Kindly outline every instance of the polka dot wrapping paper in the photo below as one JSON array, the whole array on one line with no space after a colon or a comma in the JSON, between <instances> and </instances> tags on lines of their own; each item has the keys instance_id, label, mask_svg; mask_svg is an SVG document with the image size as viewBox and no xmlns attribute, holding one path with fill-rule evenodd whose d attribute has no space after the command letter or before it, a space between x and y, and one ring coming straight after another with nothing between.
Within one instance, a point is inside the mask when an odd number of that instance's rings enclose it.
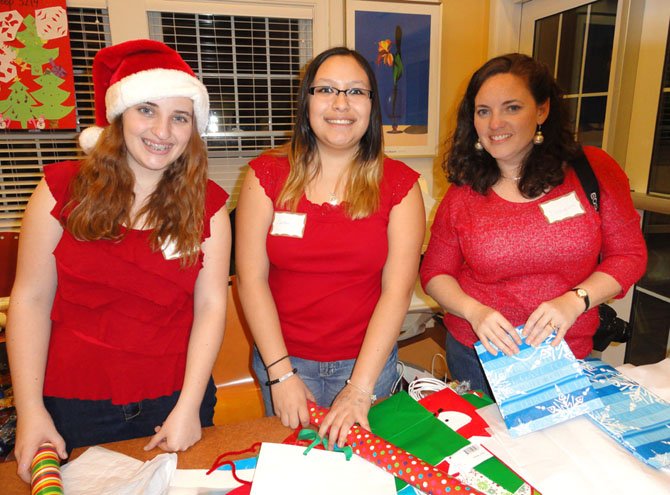
<instances>
[{"instance_id":1,"label":"polka dot wrapping paper","mask_svg":"<svg viewBox=\"0 0 670 495\"><path fill-rule=\"evenodd\" d=\"M353 425L347 437L347 443L357 455L399 478L428 495L440 495L471 494L481 495L481 492L461 483L455 478L388 442L358 425ZM319 426L323 418L329 410L318 406L312 402L308 402L311 424Z\"/></svg>"},{"instance_id":2,"label":"polka dot wrapping paper","mask_svg":"<svg viewBox=\"0 0 670 495\"><path fill-rule=\"evenodd\" d=\"M31 495L63 495L63 489L60 471L60 460L56 451L53 445L49 443L45 443L39 447L35 455L31 464Z\"/></svg>"}]
</instances>

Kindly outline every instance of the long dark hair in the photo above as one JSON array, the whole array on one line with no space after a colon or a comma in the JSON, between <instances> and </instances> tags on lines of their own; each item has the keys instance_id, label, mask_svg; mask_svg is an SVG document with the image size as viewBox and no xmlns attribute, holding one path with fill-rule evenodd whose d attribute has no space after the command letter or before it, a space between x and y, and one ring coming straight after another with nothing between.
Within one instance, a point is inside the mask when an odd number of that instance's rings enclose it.
<instances>
[{"instance_id":1,"label":"long dark hair","mask_svg":"<svg viewBox=\"0 0 670 495\"><path fill-rule=\"evenodd\" d=\"M533 146L523 163L520 172L519 188L524 197L533 198L539 196L548 189L561 184L564 178L563 163L574 159L580 147L574 140L570 126L569 115L562 91L556 82L547 66L524 54L512 53L492 58L473 74L458 110L457 125L448 155L443 165L449 181L457 185L467 185L482 195L500 179L500 171L495 160L488 152L475 150L474 145L478 138L474 124L475 98L485 81L498 74L510 73L522 79L526 84L537 105L549 101L549 113L541 128L545 139L541 145Z\"/></svg>"},{"instance_id":2,"label":"long dark hair","mask_svg":"<svg viewBox=\"0 0 670 495\"><path fill-rule=\"evenodd\" d=\"M373 69L366 59L356 51L345 47L334 47L318 54L309 64L302 79L298 94L294 130L287 152L291 168L289 175L279 196L278 203L287 205L294 210L307 185L320 171L320 160L318 154L317 140L309 121L309 90L321 65L329 58L335 56L351 57L366 73L372 92L370 119L368 127L359 143L357 152L349 171L349 177L346 187L346 212L352 218L360 218L368 216L377 209L379 202L379 187L383 171L383 138L381 106L379 100L377 81Z\"/></svg>"}]
</instances>

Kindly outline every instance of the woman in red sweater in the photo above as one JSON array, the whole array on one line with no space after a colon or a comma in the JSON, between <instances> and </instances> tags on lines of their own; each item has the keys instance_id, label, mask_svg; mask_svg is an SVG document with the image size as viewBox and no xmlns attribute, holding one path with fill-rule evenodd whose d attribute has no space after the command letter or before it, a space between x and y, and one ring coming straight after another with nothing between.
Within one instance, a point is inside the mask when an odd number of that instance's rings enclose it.
<instances>
[{"instance_id":1,"label":"woman in red sweater","mask_svg":"<svg viewBox=\"0 0 670 495\"><path fill-rule=\"evenodd\" d=\"M209 105L207 90L176 51L157 41L135 40L99 50L93 64L98 129L86 129L79 140L90 155L79 161L48 165L27 207L22 226L16 281L11 294L8 327L8 347L18 420L16 446L19 476L30 482L29 465L39 444L51 442L63 459L72 448L144 436L153 436L144 449L185 450L200 439L202 426L211 425L216 399L211 373L223 335L230 250L230 226L225 204L228 194L207 178L207 151L200 136L208 122Z\"/></svg>"},{"instance_id":2,"label":"woman in red sweater","mask_svg":"<svg viewBox=\"0 0 670 495\"><path fill-rule=\"evenodd\" d=\"M447 355L450 372L456 380L469 380L472 387L490 391L472 345L479 339L489 352L515 354L521 341L514 328L522 324L527 344L537 345L555 331L554 346L564 338L577 358L585 358L592 349L592 337L599 323L597 304L622 295L643 275L646 264L646 249L639 225L640 219L632 204L627 177L615 161L601 149L585 147L584 152L598 180L601 196L599 213L591 206L570 163L581 149L572 136L565 100L547 67L525 55L511 54L489 60L472 77L459 108L457 126L445 168L451 185L439 207L431 232L431 239L420 271L423 287L446 311L444 322L447 329Z\"/></svg>"},{"instance_id":3,"label":"woman in red sweater","mask_svg":"<svg viewBox=\"0 0 670 495\"><path fill-rule=\"evenodd\" d=\"M320 429L323 436L330 428L331 445L337 439L341 445L354 421L368 428L367 414L376 396L388 396L396 377L396 341L412 295L424 232L425 218L417 174L403 163L384 156L380 106L374 74L367 61L356 52L340 46L321 53L309 65L300 87L294 132L288 146L252 161L240 194L236 223L236 264L241 301L258 349L253 366L261 384L267 414L276 413L285 425L308 424L307 398L322 406L332 406Z\"/></svg>"}]
</instances>

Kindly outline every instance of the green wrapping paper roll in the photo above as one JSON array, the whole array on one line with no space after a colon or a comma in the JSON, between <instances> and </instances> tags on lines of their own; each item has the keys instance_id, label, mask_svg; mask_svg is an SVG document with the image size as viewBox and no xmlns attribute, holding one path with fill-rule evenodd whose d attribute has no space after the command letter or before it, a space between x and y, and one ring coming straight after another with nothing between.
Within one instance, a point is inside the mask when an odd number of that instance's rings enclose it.
<instances>
[{"instance_id":1,"label":"green wrapping paper roll","mask_svg":"<svg viewBox=\"0 0 670 495\"><path fill-rule=\"evenodd\" d=\"M31 464L31 495L64 495L60 471L60 460L55 448L51 443L45 443L40 446L35 455Z\"/></svg>"}]
</instances>

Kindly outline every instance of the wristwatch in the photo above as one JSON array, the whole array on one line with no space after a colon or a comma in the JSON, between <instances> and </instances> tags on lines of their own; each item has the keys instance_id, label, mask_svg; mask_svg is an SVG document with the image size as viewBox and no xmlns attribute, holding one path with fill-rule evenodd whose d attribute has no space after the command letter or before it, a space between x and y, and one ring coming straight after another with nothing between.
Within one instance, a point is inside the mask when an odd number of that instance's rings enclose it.
<instances>
[{"instance_id":1,"label":"wristwatch","mask_svg":"<svg viewBox=\"0 0 670 495\"><path fill-rule=\"evenodd\" d=\"M590 305L590 301L588 293L585 289L577 287L570 290L576 293L577 297L581 298L584 302L585 303L585 307L584 312L585 312L589 309Z\"/></svg>"}]
</instances>

